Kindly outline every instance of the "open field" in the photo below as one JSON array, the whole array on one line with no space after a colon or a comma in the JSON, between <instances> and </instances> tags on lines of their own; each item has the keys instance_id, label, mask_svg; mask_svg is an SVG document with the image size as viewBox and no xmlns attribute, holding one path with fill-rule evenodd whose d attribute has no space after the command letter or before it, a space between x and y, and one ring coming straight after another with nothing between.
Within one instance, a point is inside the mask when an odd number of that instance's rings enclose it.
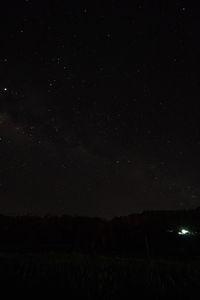
<instances>
[{"instance_id":1,"label":"open field","mask_svg":"<svg viewBox=\"0 0 200 300\"><path fill-rule=\"evenodd\" d=\"M182 299L190 297L200 290L200 257L198 258L185 260L155 259L151 261L132 257L104 256L91 255L76 253L66 253L50 252L48 253L28 253L24 254L16 253L0 253L0 275L1 287L8 291L19 291L36 293L41 291L48 295L50 293L54 293L58 294L62 292L69 296L70 294L70 299L83 297L86 299L117 299L130 298L135 296L146 297L152 296L159 299L169 299L180 297Z\"/></svg>"}]
</instances>

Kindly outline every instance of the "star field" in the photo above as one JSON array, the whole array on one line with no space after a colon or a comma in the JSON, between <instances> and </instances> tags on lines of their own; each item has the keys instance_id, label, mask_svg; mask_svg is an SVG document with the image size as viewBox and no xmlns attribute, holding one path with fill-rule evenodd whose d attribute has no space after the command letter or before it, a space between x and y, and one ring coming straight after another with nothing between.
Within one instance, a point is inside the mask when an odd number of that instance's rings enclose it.
<instances>
[{"instance_id":1,"label":"star field","mask_svg":"<svg viewBox=\"0 0 200 300\"><path fill-rule=\"evenodd\" d=\"M185 209L197 207L199 203L199 157L200 143L199 124L200 115L198 107L199 95L199 58L200 44L198 40L199 24L198 9L185 1L161 2L136 1L126 5L120 1L111 1L98 3L64 2L58 1L53 3L28 0L12 4L6 3L2 4L0 29L2 45L0 52L0 192L1 199L0 212L11 214L76 214L108 217L127 214L149 209Z\"/></svg>"}]
</instances>

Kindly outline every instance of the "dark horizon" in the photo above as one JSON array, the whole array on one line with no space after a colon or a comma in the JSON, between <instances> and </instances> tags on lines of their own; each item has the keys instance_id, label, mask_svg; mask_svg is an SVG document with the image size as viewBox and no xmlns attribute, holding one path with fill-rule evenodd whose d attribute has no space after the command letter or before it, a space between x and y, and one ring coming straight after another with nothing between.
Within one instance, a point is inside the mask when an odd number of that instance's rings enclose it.
<instances>
[{"instance_id":1,"label":"dark horizon","mask_svg":"<svg viewBox=\"0 0 200 300\"><path fill-rule=\"evenodd\" d=\"M168 209L164 210L145 210L137 212L132 212L126 215L116 215L110 216L106 215L102 216L89 215L69 214L65 213L61 214L53 214L49 213L45 214L41 214L25 213L20 214L12 213L0 213L0 217L12 218L13 217L19 218L24 217L37 218L57 218L68 217L76 219L77 218L82 218L99 219L103 221L111 221L119 218L123 218L130 217L146 215L146 214L151 215L167 214L180 213L187 213L196 212L200 211L200 207L195 207L197 208L189 209L182 209L172 210Z\"/></svg>"}]
</instances>

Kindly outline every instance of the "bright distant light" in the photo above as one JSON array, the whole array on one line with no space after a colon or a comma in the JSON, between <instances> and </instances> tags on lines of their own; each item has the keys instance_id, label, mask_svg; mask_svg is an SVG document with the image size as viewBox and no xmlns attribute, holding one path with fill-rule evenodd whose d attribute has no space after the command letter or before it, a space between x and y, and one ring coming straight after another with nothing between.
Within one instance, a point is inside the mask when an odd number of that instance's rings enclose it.
<instances>
[{"instance_id":1,"label":"bright distant light","mask_svg":"<svg viewBox=\"0 0 200 300\"><path fill-rule=\"evenodd\" d=\"M183 235L190 234L190 232L189 231L185 229L181 229L178 233L179 235Z\"/></svg>"},{"instance_id":2,"label":"bright distant light","mask_svg":"<svg viewBox=\"0 0 200 300\"><path fill-rule=\"evenodd\" d=\"M8 89L6 88L4 88L4 91L8 91Z\"/></svg>"}]
</instances>

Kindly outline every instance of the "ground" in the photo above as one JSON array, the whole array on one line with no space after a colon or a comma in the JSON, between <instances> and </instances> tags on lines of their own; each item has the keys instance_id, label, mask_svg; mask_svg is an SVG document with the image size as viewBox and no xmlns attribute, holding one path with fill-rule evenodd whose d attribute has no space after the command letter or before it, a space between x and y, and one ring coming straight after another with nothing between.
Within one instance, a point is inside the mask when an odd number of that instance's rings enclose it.
<instances>
[{"instance_id":1,"label":"ground","mask_svg":"<svg viewBox=\"0 0 200 300\"><path fill-rule=\"evenodd\" d=\"M193 259L178 259L156 258L149 260L145 258L110 256L91 255L78 253L50 252L46 253L0 253L0 280L3 286L7 291L18 292L39 293L43 292L47 295L54 292L57 295L62 292L71 299L77 299L81 297L85 299L121 299L137 295L141 298L145 298L151 296L158 299L167 299L191 297L199 290L200 284L200 256Z\"/></svg>"}]
</instances>

